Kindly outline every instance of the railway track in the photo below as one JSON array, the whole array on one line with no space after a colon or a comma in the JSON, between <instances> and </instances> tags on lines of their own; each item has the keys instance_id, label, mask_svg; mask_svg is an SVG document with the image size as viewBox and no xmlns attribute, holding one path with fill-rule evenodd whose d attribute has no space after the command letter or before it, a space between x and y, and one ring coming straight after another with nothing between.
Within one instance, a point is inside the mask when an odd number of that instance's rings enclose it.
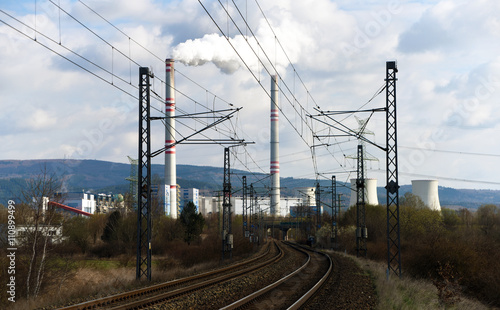
<instances>
[{"instance_id":1,"label":"railway track","mask_svg":"<svg viewBox=\"0 0 500 310\"><path fill-rule=\"evenodd\" d=\"M329 275L332 269L332 262L328 255L300 248L296 245L273 242L274 246L267 253L248 261L213 271L148 287L130 292L115 295L67 307L63 309L139 309L152 307L159 309L203 308L208 309L243 309L284 308L297 309L302 305L318 290Z\"/></svg>"},{"instance_id":2,"label":"railway track","mask_svg":"<svg viewBox=\"0 0 500 310\"><path fill-rule=\"evenodd\" d=\"M216 284L263 267L273 263L281 259L284 254L280 247L273 241L273 246L269 245L267 251L261 255L243 262L231 265L227 267L184 278L179 279L135 290L68 306L60 309L65 310L108 309L135 309L142 308L197 290L207 286ZM271 258L265 259L268 255Z\"/></svg>"},{"instance_id":3,"label":"railway track","mask_svg":"<svg viewBox=\"0 0 500 310\"><path fill-rule=\"evenodd\" d=\"M286 244L307 255L307 259L305 263L293 272L287 275L267 286L223 308L224 310L243 309L299 309L309 301L318 291L326 281L330 275L333 269L333 264L329 255L300 246L288 243Z\"/></svg>"}]
</instances>

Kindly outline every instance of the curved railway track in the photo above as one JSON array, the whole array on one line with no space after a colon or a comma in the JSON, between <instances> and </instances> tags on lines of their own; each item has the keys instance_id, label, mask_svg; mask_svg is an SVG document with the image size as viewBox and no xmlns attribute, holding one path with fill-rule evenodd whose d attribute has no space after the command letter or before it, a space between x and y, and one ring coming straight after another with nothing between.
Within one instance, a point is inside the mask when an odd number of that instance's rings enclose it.
<instances>
[{"instance_id":1,"label":"curved railway track","mask_svg":"<svg viewBox=\"0 0 500 310\"><path fill-rule=\"evenodd\" d=\"M281 308L298 309L318 291L329 276L333 268L331 258L326 254L287 243L278 244L273 241L274 247L269 252L247 261L224 268L189 277L155 285L141 289L70 306L62 309L137 309L152 307L159 309L199 308L209 309L262 309ZM204 303L195 305L183 303L190 300Z\"/></svg>"},{"instance_id":2,"label":"curved railway track","mask_svg":"<svg viewBox=\"0 0 500 310\"><path fill-rule=\"evenodd\" d=\"M285 276L271 284L221 309L227 310L238 309L299 309L311 299L327 280L333 269L333 263L329 255L307 248L289 243L285 243L308 256L305 263L293 272Z\"/></svg>"},{"instance_id":3,"label":"curved railway track","mask_svg":"<svg viewBox=\"0 0 500 310\"><path fill-rule=\"evenodd\" d=\"M197 290L207 286L216 284L274 263L282 258L284 254L280 247L274 242L274 249L268 249L264 254L237 264L196 275L150 286L132 291L114 295L60 308L62 310L110 309L135 309L142 308ZM267 256L272 256L262 262L258 262ZM271 254L276 251L275 255Z\"/></svg>"}]
</instances>

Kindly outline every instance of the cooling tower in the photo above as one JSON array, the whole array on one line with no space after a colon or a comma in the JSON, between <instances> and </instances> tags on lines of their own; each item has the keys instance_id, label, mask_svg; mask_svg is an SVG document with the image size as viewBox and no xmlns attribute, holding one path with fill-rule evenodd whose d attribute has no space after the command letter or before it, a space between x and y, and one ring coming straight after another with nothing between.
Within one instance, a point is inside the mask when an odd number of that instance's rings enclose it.
<instances>
[{"instance_id":1,"label":"cooling tower","mask_svg":"<svg viewBox=\"0 0 500 310\"><path fill-rule=\"evenodd\" d=\"M295 197L303 198L302 199L302 203L307 206L315 206L316 204L315 191L315 187L300 187L294 189L295 193L294 192Z\"/></svg>"},{"instance_id":2,"label":"cooling tower","mask_svg":"<svg viewBox=\"0 0 500 310\"><path fill-rule=\"evenodd\" d=\"M412 180L412 193L417 196L421 198L424 203L431 209L440 211L441 209L439 200L438 189L438 180Z\"/></svg>"},{"instance_id":3,"label":"cooling tower","mask_svg":"<svg viewBox=\"0 0 500 310\"><path fill-rule=\"evenodd\" d=\"M370 205L378 205L377 186L377 179L368 178L370 179L365 179L365 189L366 187L365 196L365 204ZM356 185L356 179L351 179L351 191L350 206L355 205L357 204Z\"/></svg>"}]
</instances>

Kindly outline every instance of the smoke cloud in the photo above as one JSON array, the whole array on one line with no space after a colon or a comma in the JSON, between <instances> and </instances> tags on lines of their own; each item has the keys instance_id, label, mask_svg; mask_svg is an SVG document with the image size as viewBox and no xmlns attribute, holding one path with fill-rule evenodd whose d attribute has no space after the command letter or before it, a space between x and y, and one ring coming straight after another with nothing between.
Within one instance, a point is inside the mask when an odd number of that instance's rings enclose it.
<instances>
[{"instance_id":1,"label":"smoke cloud","mask_svg":"<svg viewBox=\"0 0 500 310\"><path fill-rule=\"evenodd\" d=\"M232 74L241 67L248 68L255 73L265 69L271 73L277 71L282 75L289 64L289 58L292 63L297 62L302 53L311 43L307 35L303 34L303 27L298 24L293 24L289 21L284 20L279 27L275 27L275 31L286 52L285 55L275 38L271 30L262 22L255 33L256 37L237 35L228 39L215 33L205 35L201 38L189 40L174 47L172 55L175 59L187 65L194 66L200 66L209 62L217 66L223 73ZM281 30L286 28L286 32Z\"/></svg>"},{"instance_id":2,"label":"smoke cloud","mask_svg":"<svg viewBox=\"0 0 500 310\"><path fill-rule=\"evenodd\" d=\"M241 67L243 63L228 42L226 38L220 36L214 33L205 35L200 39L189 40L176 46L173 51L173 58L189 66L200 66L210 62L214 63L221 71L227 74L232 74ZM229 38L229 40L242 56L252 69L256 69L257 65L257 59L251 59L251 51L247 44L242 36L238 36L234 38Z\"/></svg>"}]
</instances>

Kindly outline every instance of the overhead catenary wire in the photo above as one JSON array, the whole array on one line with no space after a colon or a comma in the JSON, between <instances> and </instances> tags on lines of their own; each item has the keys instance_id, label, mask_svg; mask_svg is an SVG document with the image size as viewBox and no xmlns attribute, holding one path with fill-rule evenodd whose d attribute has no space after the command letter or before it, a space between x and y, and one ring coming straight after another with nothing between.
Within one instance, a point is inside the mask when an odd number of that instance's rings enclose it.
<instances>
[{"instance_id":1,"label":"overhead catenary wire","mask_svg":"<svg viewBox=\"0 0 500 310\"><path fill-rule=\"evenodd\" d=\"M81 3L91 11L102 19L125 36L126 36L130 43L131 40L137 44L157 58L157 59L162 60L162 59L150 51L145 47L134 40L129 36L109 21L96 11L82 1L80 0L78 1ZM201 104L197 101L191 98L185 94L177 90L175 91L177 91L182 95L190 99L196 104ZM202 86L195 82L191 79L179 71L175 70L183 76L187 78L192 82L196 84L197 86L202 87ZM293 125L285 114L283 112L285 111L282 111L282 113L292 126L294 126ZM235 127L231 121L230 123L234 133L236 128ZM285 85L290 93L292 93L292 92L289 87L285 84ZM230 16L228 16L228 23L230 18L234 24L234 21ZM301 76L298 76L303 85L304 87L305 85L300 77ZM218 97L214 94L210 92L210 93L214 95L214 100ZM290 99L285 95L286 99L291 103ZM296 113L297 111L294 105L292 103L292 107L295 109ZM298 102L295 97L294 96L294 101ZM312 129L309 124L307 124L310 129L312 130ZM307 122L306 120L302 119L302 116L301 116L300 116L303 121ZM300 104L299 102L300 108L304 109ZM308 90L307 91L309 97L310 95L310 94ZM282 48L281 42L279 42L279 44ZM218 2L224 7L220 1ZM301 135L302 139L307 143ZM287 59L290 60L288 56L287 54ZM228 39L228 35L224 35L227 37ZM123 52L122 55L126 55ZM262 83L260 87L263 87ZM263 67L266 68L264 65L263 63ZM302 115L303 114L301 113L298 115ZM205 89L208 93L209 91ZM299 131L295 128L297 132ZM250 155L248 152L246 154ZM315 100L312 97L313 101ZM84 26L83 24L82 22L82 26ZM284 51L285 53L286 55L286 51ZM296 71L294 67L295 73ZM103 39L100 37L99 37L99 38ZM163 80L162 83L164 83ZM228 103L228 104L232 105L229 103ZM220 131L220 130L221 129L217 130ZM274 29L273 32L274 34ZM265 50L264 53L265 55ZM255 164L255 159L254 162Z\"/></svg>"},{"instance_id":2,"label":"overhead catenary wire","mask_svg":"<svg viewBox=\"0 0 500 310\"><path fill-rule=\"evenodd\" d=\"M303 107L294 95L295 91L295 85L293 88L293 92L290 88L284 81L283 84L286 89L293 97L293 102L279 86L281 93L289 103L301 120L301 125L305 124L312 133L313 141L315 137L314 133L315 131L311 126L307 120L303 118L303 111L305 111L304 115L308 114L307 109ZM314 100L302 79L288 56L269 21L257 1L256 2L259 8L274 36L276 40L294 71L294 80L296 74L307 92L307 99L311 98L318 109L320 107ZM252 30L237 4L233 0L233 3L240 16L245 23L246 29L249 29L250 32L258 46L262 51L267 61L277 74L279 75L278 71L270 58L260 43L259 40ZM268 74L271 74L258 54L249 42L247 37L245 36L231 16L227 8L219 1L219 3L228 17L232 21L236 28L244 38L249 47ZM317 164L314 158L315 154L313 149L314 145L309 144L304 138L302 133L302 129L299 131L296 125L291 122L288 117L281 108L279 108L282 114L310 149L314 168L316 173L318 172ZM385 86L382 86L370 100L359 108L360 109L372 101L377 95L381 93ZM255 74L251 70L239 53L235 50L240 59L255 78ZM199 1L216 26L218 26L215 20L201 2ZM233 43L232 45L227 35L218 27L222 34L228 41L233 49L235 49ZM297 102L301 110L300 112L296 109L295 102ZM259 79L256 78L257 82L263 87ZM332 154L336 161L340 164L339 160ZM265 90L268 97L269 93ZM284 80L280 77L281 81Z\"/></svg>"},{"instance_id":3,"label":"overhead catenary wire","mask_svg":"<svg viewBox=\"0 0 500 310\"><path fill-rule=\"evenodd\" d=\"M118 80L123 83L137 89L138 86L132 85L131 81L124 78L118 74L113 66L116 59L116 53L119 53L125 57L129 63L131 73L132 64L139 65L130 55L130 52L126 53L121 50L116 49L114 45L108 43L104 38L104 42L106 45L111 47L111 55L112 59L111 64L111 70L107 69L103 66L70 49L67 48L61 40L61 36L60 13L65 11L60 9L60 8L60 4L51 0L50 2L59 8L59 40L55 40L49 37L45 37L40 28L34 27L27 25L27 29L33 30L35 34L34 38L28 34L23 32L15 26L10 24L4 20L0 20L4 24L16 31L20 34L29 39L36 42L40 45L58 56L99 79L100 80L110 85L131 97L131 98L138 99L136 95L125 87L120 86L117 82ZM102 74L81 64L59 51L54 47L52 47L48 44L43 42L42 37L50 41L60 47L65 49L72 54L102 71ZM232 135L240 128L237 123L238 122L232 122L216 128L225 135ZM442 150L434 150L430 149L430 151L443 152L467 155L496 156L500 156L500 155L490 154L485 154L462 152L458 152ZM184 96L198 105L208 106L207 104L203 105L200 101L194 99L180 90L175 91ZM114 27L126 36L129 43L129 51L130 49L130 42L140 45L139 43L128 36L117 27L110 23L110 25ZM377 95L374 95L370 100L357 110L361 109L371 101ZM296 102L300 104L297 99L293 97L294 100L288 100L291 104ZM211 92L217 100L225 101ZM158 60L163 62L164 60L152 53ZM295 93L295 87L291 87L290 93ZM376 94L380 94L384 89L383 86ZM287 83L283 83L284 90L286 90ZM164 113L164 111L154 108L160 113ZM280 47L282 45L280 41L276 41ZM2 13L10 16L6 12L2 10ZM158 102L162 102L163 99L158 98ZM301 107L294 110L297 111L301 111ZM294 79L295 77L295 67L293 67L294 73ZM301 77L297 75L298 79L302 81ZM145 46L144 50L150 52ZM184 77L190 80L190 78L184 75ZM313 156L319 156L316 152ZM241 157L241 154L237 154L237 157ZM183 74L180 71L176 70L176 72ZM83 0L78 2L84 4ZM328 145L335 145L337 144L331 143ZM310 99L315 100L311 95ZM164 83L160 78L158 80ZM341 140L338 144L343 143ZM202 88L202 86L198 84L198 86ZM95 31L91 31L93 34ZM191 80L195 84L197 83ZM195 120L196 122L201 121ZM11 18L16 19L11 16ZM231 103L225 102L229 104ZM36 24L36 17L35 22ZM309 90L308 95L309 97Z\"/></svg>"},{"instance_id":4,"label":"overhead catenary wire","mask_svg":"<svg viewBox=\"0 0 500 310\"><path fill-rule=\"evenodd\" d=\"M132 38L109 21L100 14L94 10L89 6L80 0L78 1L81 3L91 11L102 19L129 39L141 47L162 62L164 60L162 59ZM216 97L217 98L222 101L231 106L234 105L230 103L217 96L217 95L205 88L195 81L175 68L175 72L179 74L197 86L201 88L210 94L214 95L214 102ZM195 103L204 107L205 107L197 101L191 98L191 97L177 89L174 90ZM220 132L222 130L215 128L213 129ZM193 130L196 129L188 126L187 127ZM165 84L165 82L160 79L159 80ZM197 119L194 119L198 122L201 122ZM202 136L207 137L203 133ZM176 109L180 110L177 106ZM233 129L233 133L235 132ZM233 128L234 130L234 125ZM231 123L232 126L232 122Z\"/></svg>"},{"instance_id":5,"label":"overhead catenary wire","mask_svg":"<svg viewBox=\"0 0 500 310\"><path fill-rule=\"evenodd\" d=\"M66 10L62 9L60 5L53 1L49 1L58 8L59 12L63 12L72 18L72 19L107 45L111 47L111 71L85 57L64 45L62 39L58 42L34 28L21 21L10 14L2 10L2 13L15 20L35 32L35 40L37 33L53 43L63 48L69 52L106 73L112 78L110 80L79 64L41 42L37 42L52 52L94 76L120 90L134 99L138 100L137 96L117 85L113 81L117 79L138 91L138 87L131 83L131 69L132 63L137 66L141 66L138 62L134 60L105 39L71 14ZM114 72L114 53L115 49L129 61L130 80L126 80ZM79 1L95 14L97 15L125 36L129 43L129 56L130 54L130 42L132 41L163 62L161 58L157 56L145 47L126 34L82 1ZM214 104L216 99L222 101L231 106L233 105L202 86L178 70L175 71L194 84L214 96ZM187 98L196 104L205 107L199 102L178 89L175 89L176 92ZM2 22L19 33L31 39L34 39L14 26L2 20ZM215 130L228 136L236 136L229 130L225 130L221 128L215 128ZM151 96L163 104L163 99L156 93L157 97ZM152 105L151 108L162 114L166 113ZM182 122L178 123L192 129L192 127L188 126ZM162 84L166 83L156 76L156 77ZM234 125L231 125L233 130L235 130ZM177 133L182 136L179 131ZM194 121L200 121L196 119Z\"/></svg>"}]
</instances>

